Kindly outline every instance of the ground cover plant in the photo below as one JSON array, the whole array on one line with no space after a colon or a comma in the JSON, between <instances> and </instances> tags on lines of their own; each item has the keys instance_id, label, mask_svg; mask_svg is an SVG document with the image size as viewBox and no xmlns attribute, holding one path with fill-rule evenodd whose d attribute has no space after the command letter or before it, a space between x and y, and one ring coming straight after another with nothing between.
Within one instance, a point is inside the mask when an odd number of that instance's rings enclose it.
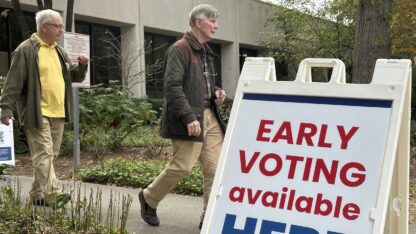
<instances>
[{"instance_id":1,"label":"ground cover plant","mask_svg":"<svg viewBox=\"0 0 416 234\"><path fill-rule=\"evenodd\" d=\"M100 190L82 191L80 187L74 184L74 187L70 188L73 192L71 202L64 207L60 208L54 208L34 206L27 200L23 200L21 194L21 189L17 178L12 182L10 178L0 177L3 179L0 183L0 233L38 233L49 234L72 233L101 233L106 234L131 233L126 228L126 223L133 198L118 194L111 194L109 199L111 200L106 217L102 217L102 210L106 209L100 205L102 199Z\"/></svg>"},{"instance_id":2,"label":"ground cover plant","mask_svg":"<svg viewBox=\"0 0 416 234\"><path fill-rule=\"evenodd\" d=\"M81 170L78 175L82 181L95 183L116 185L117 186L127 186L137 188L145 188L154 180L165 167L166 161L164 160L153 160L145 159L136 161L120 158L113 159L103 162L103 163L92 168ZM179 194L194 195L202 195L203 190L202 183L202 174L200 165L196 165L193 169L172 191Z\"/></svg>"}]
</instances>

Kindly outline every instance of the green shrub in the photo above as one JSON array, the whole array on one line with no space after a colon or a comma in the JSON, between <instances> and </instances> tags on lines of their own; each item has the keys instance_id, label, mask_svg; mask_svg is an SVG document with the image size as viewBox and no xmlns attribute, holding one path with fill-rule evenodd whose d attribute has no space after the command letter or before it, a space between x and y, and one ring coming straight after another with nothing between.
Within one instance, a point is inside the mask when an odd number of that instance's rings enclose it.
<instances>
[{"instance_id":1,"label":"green shrub","mask_svg":"<svg viewBox=\"0 0 416 234\"><path fill-rule=\"evenodd\" d=\"M157 123L157 112L153 110L153 106L148 102L146 98L136 98L129 92L123 89L119 81L111 81L108 87L98 85L88 89L81 89L79 94L80 98L79 108L80 116L80 133L81 147L84 151L96 153L100 153L121 148L125 139L132 133L136 131L142 126L151 126ZM29 152L23 127L19 126L15 123L14 130L15 153L21 154ZM72 125L66 125L61 150L61 154L71 154L73 149L73 134Z\"/></svg>"},{"instance_id":2,"label":"green shrub","mask_svg":"<svg viewBox=\"0 0 416 234\"><path fill-rule=\"evenodd\" d=\"M157 160L141 160L137 162L119 158L115 159L109 160L95 167L81 170L79 174L82 181L104 184L111 184L119 186L126 186L138 188L143 188L148 186L159 174L165 167L165 161ZM193 168L189 175L182 180L173 191L180 194L195 195L202 195L203 190L202 185L201 167L198 165Z\"/></svg>"},{"instance_id":3,"label":"green shrub","mask_svg":"<svg viewBox=\"0 0 416 234\"><path fill-rule=\"evenodd\" d=\"M13 166L6 164L0 164L0 181L4 181L6 180L5 177L2 176L6 175L6 171L9 169L13 168Z\"/></svg>"},{"instance_id":4,"label":"green shrub","mask_svg":"<svg viewBox=\"0 0 416 234\"><path fill-rule=\"evenodd\" d=\"M202 168L198 165L193 168L193 169L183 180L179 182L177 186L174 188L174 192L181 194L193 195L197 196L203 194L203 184L202 179L203 181L202 172Z\"/></svg>"},{"instance_id":5,"label":"green shrub","mask_svg":"<svg viewBox=\"0 0 416 234\"><path fill-rule=\"evenodd\" d=\"M162 112L163 106L163 101L165 100L161 99L153 99L149 98L148 101L152 105L152 109L157 113L157 116L159 119Z\"/></svg>"},{"instance_id":6,"label":"green shrub","mask_svg":"<svg viewBox=\"0 0 416 234\"><path fill-rule=\"evenodd\" d=\"M26 138L24 127L19 125L16 120L13 125L13 129L14 145L15 149L14 149L16 154L22 154L29 153L29 149ZM16 114L13 115L17 116Z\"/></svg>"},{"instance_id":7,"label":"green shrub","mask_svg":"<svg viewBox=\"0 0 416 234\"><path fill-rule=\"evenodd\" d=\"M159 147L169 145L171 144L171 140L163 138L160 136L157 128L150 126L140 126L126 138L123 144L123 146L132 147L147 147L152 146Z\"/></svg>"},{"instance_id":8,"label":"green shrub","mask_svg":"<svg viewBox=\"0 0 416 234\"><path fill-rule=\"evenodd\" d=\"M74 146L74 134L72 126L72 124L70 125L65 125L64 131L63 133L61 146L59 154L62 155L72 155Z\"/></svg>"},{"instance_id":9,"label":"green shrub","mask_svg":"<svg viewBox=\"0 0 416 234\"><path fill-rule=\"evenodd\" d=\"M144 98L134 98L131 93L124 90L118 81L112 81L108 87L98 86L88 89L83 89L80 93L80 129L81 147L87 150L92 147L92 151L99 149L106 149L111 150L121 148L123 142L132 132L136 131L139 127L144 126L152 125L157 122L156 112L152 110L151 104Z\"/></svg>"},{"instance_id":10,"label":"green shrub","mask_svg":"<svg viewBox=\"0 0 416 234\"><path fill-rule=\"evenodd\" d=\"M223 120L226 125L228 124L229 118L230 116L233 103L233 99L227 98L226 98L223 104L224 105L219 106L219 111Z\"/></svg>"}]
</instances>

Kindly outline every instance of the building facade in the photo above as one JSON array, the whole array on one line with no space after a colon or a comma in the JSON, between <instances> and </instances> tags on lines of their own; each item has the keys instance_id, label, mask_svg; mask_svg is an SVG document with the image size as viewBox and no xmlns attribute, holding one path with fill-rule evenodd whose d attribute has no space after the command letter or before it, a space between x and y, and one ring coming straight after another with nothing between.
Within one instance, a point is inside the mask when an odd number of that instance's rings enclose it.
<instances>
[{"instance_id":1,"label":"building facade","mask_svg":"<svg viewBox=\"0 0 416 234\"><path fill-rule=\"evenodd\" d=\"M147 96L158 99L163 97L162 76L161 68L166 49L189 29L188 20L188 15L191 9L198 4L205 3L215 6L220 11L219 24L219 29L210 45L220 58L217 64L218 71L223 83L223 87L231 97L234 96L242 64L246 56L265 56L259 44L266 32L273 30L270 26L266 26L267 19L271 16L272 6L258 0L174 0L80 0L75 2L74 11L74 32L90 35L91 67L91 84L106 83L110 80L117 80L132 79L129 83L131 89L136 96ZM10 65L11 53L22 40L17 21L10 0L0 0L0 12L10 9L7 17L0 17L0 76L5 76ZM20 0L24 12L28 20L30 30L35 31L34 14L37 10L36 0ZM65 22L67 0L53 0L53 9L61 12ZM158 64L155 69L154 64Z\"/></svg>"}]
</instances>

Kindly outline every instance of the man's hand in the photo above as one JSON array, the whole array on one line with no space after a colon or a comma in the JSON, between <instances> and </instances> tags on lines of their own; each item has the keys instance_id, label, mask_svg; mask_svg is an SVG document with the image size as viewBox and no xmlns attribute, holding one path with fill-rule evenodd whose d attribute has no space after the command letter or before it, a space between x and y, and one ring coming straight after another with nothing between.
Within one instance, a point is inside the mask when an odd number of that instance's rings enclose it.
<instances>
[{"instance_id":1,"label":"man's hand","mask_svg":"<svg viewBox=\"0 0 416 234\"><path fill-rule=\"evenodd\" d=\"M89 57L84 54L80 54L77 59L79 64L88 64L89 60L90 61Z\"/></svg>"},{"instance_id":2,"label":"man's hand","mask_svg":"<svg viewBox=\"0 0 416 234\"><path fill-rule=\"evenodd\" d=\"M1 123L8 126L10 123L10 119L14 119L10 116L4 116L0 118Z\"/></svg>"},{"instance_id":3,"label":"man's hand","mask_svg":"<svg viewBox=\"0 0 416 234\"><path fill-rule=\"evenodd\" d=\"M194 136L198 137L201 133L201 129L199 121L196 120L192 122L188 124L187 123L188 136Z\"/></svg>"},{"instance_id":4,"label":"man's hand","mask_svg":"<svg viewBox=\"0 0 416 234\"><path fill-rule=\"evenodd\" d=\"M224 90L217 90L216 92L215 90L215 95L216 97L215 102L218 106L223 104L226 97L226 94Z\"/></svg>"}]
</instances>

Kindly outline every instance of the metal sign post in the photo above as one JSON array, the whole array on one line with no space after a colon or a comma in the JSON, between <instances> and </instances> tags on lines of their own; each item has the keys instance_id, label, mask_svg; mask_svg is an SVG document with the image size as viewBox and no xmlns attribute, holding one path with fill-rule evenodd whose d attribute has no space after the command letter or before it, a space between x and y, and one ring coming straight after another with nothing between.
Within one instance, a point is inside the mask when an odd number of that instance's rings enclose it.
<instances>
[{"instance_id":1,"label":"metal sign post","mask_svg":"<svg viewBox=\"0 0 416 234\"><path fill-rule=\"evenodd\" d=\"M74 143L73 147L74 165L74 169L77 173L80 167L80 143L79 124L79 88L77 87L73 87L73 92L74 112Z\"/></svg>"}]
</instances>

